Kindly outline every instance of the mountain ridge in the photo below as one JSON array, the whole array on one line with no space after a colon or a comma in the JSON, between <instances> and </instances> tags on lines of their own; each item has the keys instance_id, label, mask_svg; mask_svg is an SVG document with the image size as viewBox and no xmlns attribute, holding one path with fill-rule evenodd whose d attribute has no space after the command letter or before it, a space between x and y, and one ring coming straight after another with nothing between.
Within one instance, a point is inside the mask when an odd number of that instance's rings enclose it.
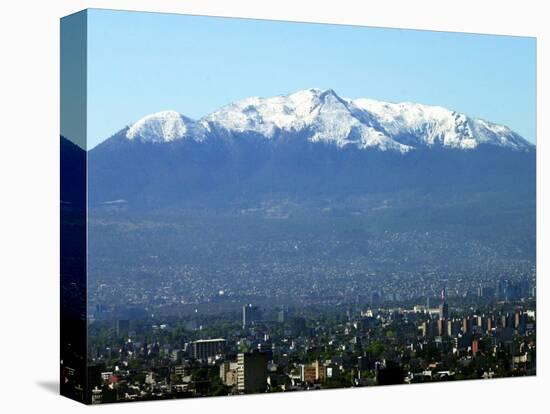
<instances>
[{"instance_id":1,"label":"mountain ridge","mask_svg":"<svg viewBox=\"0 0 550 414\"><path fill-rule=\"evenodd\" d=\"M350 100L340 97L332 90L308 89L291 94L272 98L251 97L225 106L214 113L195 121L174 111L155 113L125 128L88 152L89 199L93 205L103 205L114 200L126 200L130 209L147 210L173 206L177 208L227 208L242 203L264 202L276 196L315 204L327 199L345 199L372 194L397 194L410 191L442 197L459 194L466 200L476 200L478 193L498 193L509 202L534 195L536 179L536 148L507 127L472 118L443 108L414 104L391 104L378 101Z\"/></svg>"},{"instance_id":2,"label":"mountain ridge","mask_svg":"<svg viewBox=\"0 0 550 414\"><path fill-rule=\"evenodd\" d=\"M158 112L144 117L128 127L125 136L130 141L165 143L186 139L203 142L214 136L235 137L245 134L270 140L299 135L311 142L330 144L340 148L352 146L362 149L372 149L405 153L421 148L431 148L435 147L471 150L483 145L491 145L519 151L530 151L536 147L508 127L470 116L442 107L408 102L393 103L364 98L352 99L339 97L333 89L310 88L292 93L268 98L250 97L226 105L196 121L172 110Z\"/></svg>"}]
</instances>

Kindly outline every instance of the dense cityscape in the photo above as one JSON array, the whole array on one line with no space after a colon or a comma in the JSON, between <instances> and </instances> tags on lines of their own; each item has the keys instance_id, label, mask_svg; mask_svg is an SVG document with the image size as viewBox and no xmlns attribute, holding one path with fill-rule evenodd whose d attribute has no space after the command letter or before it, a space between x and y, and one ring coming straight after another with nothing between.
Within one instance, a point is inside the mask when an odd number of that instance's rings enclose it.
<instances>
[{"instance_id":1,"label":"dense cityscape","mask_svg":"<svg viewBox=\"0 0 550 414\"><path fill-rule=\"evenodd\" d=\"M250 215L235 209L218 213L141 216L121 215L119 211L97 212L91 216L87 313L87 394L81 397L93 403L258 393L536 375L536 275L532 239L509 236L516 228L452 226L407 220L401 223L394 212L388 221L373 206L389 204L385 199L373 199L370 208L361 210L347 204L335 214L313 209L306 215L303 208L272 201ZM73 372L66 367L62 375L68 386L80 387ZM272 218L273 211L285 216Z\"/></svg>"},{"instance_id":2,"label":"dense cityscape","mask_svg":"<svg viewBox=\"0 0 550 414\"><path fill-rule=\"evenodd\" d=\"M159 316L182 315L195 311L211 313L237 309L245 302L267 307L349 303L369 303L378 301L413 304L422 297L437 296L444 287L452 297L466 297L477 294L479 286L492 285L502 276L514 283L524 279L533 286L535 276L533 242L529 237L519 238L513 226L501 228L487 225L454 227L429 222L421 224L416 220L409 224L396 223L399 210L386 219L364 207L366 213L349 207L340 209L338 217L303 207L291 209L292 215L284 219L265 218L265 210L260 217L244 217L237 212L201 215L195 213L181 214L176 217L131 217L103 214L92 215L89 239L88 318L93 320L142 318L151 314ZM271 202L264 209L282 208L283 202ZM384 204L388 200L373 200L372 205Z\"/></svg>"},{"instance_id":3,"label":"dense cityscape","mask_svg":"<svg viewBox=\"0 0 550 414\"><path fill-rule=\"evenodd\" d=\"M240 309L218 314L190 314L186 316L158 318L152 315L145 319L96 320L89 323L88 377L89 399L94 403L267 392L309 390L325 388L350 387L532 375L536 374L536 320L534 279L512 281L502 278L493 285L485 284L459 298L444 288L435 296L424 297L423 302L405 301L400 303L376 292L372 294L368 304L355 303L327 305L321 304L297 308L284 306L265 308L252 304L241 304ZM71 380L70 372L64 372L67 382Z\"/></svg>"}]
</instances>

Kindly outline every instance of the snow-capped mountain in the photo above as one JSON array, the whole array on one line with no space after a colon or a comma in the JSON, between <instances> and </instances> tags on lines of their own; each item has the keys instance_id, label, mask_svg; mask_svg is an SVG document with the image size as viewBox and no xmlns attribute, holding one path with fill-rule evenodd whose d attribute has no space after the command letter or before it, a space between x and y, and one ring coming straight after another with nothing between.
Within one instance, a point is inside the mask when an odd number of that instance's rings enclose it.
<instances>
[{"instance_id":1,"label":"snow-capped mountain","mask_svg":"<svg viewBox=\"0 0 550 414\"><path fill-rule=\"evenodd\" d=\"M292 199L297 197L315 203L334 198L361 197L367 194L413 192L421 194L417 202L424 202L424 194L440 194L443 198L460 191L462 200L476 199L478 193L503 191L515 200L534 190L536 167L534 146L508 128L439 107L408 103L389 103L365 99L342 98L332 90L308 89L287 95L269 98L251 97L225 106L196 121L172 110L152 114L125 128L90 151L88 156L89 200L100 207L115 200L125 200L134 208L153 208L198 203L223 208L232 203L267 200L275 194Z\"/></svg>"},{"instance_id":2,"label":"snow-capped mountain","mask_svg":"<svg viewBox=\"0 0 550 414\"><path fill-rule=\"evenodd\" d=\"M201 142L206 136L206 129L200 124L191 119L184 116L175 111L168 110L149 115L141 119L128 128L125 136L130 140L137 140L145 142L167 142L188 137Z\"/></svg>"},{"instance_id":3,"label":"snow-capped mountain","mask_svg":"<svg viewBox=\"0 0 550 414\"><path fill-rule=\"evenodd\" d=\"M243 134L254 135L270 140L276 140L282 137L302 137L313 143L332 144L339 148L354 146L360 149L373 149L406 153L416 149L433 147L472 150L483 144L518 150L531 150L533 145L507 127L465 115L439 106L431 106L414 103L390 103L363 98L359 99L341 98L332 89L324 90L312 88L286 95L268 98L252 97L227 105L197 121L188 118L174 111L166 111L146 116L128 128L126 132L126 139L148 142L166 142L187 138L201 142L215 135L233 136L237 137Z\"/></svg>"}]
</instances>

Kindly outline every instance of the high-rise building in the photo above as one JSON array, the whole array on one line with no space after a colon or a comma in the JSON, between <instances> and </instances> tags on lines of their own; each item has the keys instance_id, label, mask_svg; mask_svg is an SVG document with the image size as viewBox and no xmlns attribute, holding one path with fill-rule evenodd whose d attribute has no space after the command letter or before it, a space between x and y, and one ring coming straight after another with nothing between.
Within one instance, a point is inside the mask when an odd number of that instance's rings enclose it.
<instances>
[{"instance_id":1,"label":"high-rise building","mask_svg":"<svg viewBox=\"0 0 550 414\"><path fill-rule=\"evenodd\" d=\"M243 305L242 315L243 313L243 328L245 328L253 325L262 320L262 316L261 311L258 307L251 304Z\"/></svg>"},{"instance_id":2,"label":"high-rise building","mask_svg":"<svg viewBox=\"0 0 550 414\"><path fill-rule=\"evenodd\" d=\"M191 343L191 356L195 359L202 360L206 360L210 357L223 354L225 352L226 340L219 338L218 339L214 339L198 340Z\"/></svg>"},{"instance_id":3,"label":"high-rise building","mask_svg":"<svg viewBox=\"0 0 550 414\"><path fill-rule=\"evenodd\" d=\"M508 289L508 281L503 278L502 278L497 281L495 291L496 298L501 300L506 298L505 297Z\"/></svg>"},{"instance_id":4,"label":"high-rise building","mask_svg":"<svg viewBox=\"0 0 550 414\"><path fill-rule=\"evenodd\" d=\"M458 330L457 324L452 321L453 320L447 320L446 323L447 335L452 337L456 335Z\"/></svg>"},{"instance_id":5,"label":"high-rise building","mask_svg":"<svg viewBox=\"0 0 550 414\"><path fill-rule=\"evenodd\" d=\"M521 315L517 310L514 315L514 326L513 326L516 330L519 327L521 319Z\"/></svg>"},{"instance_id":6,"label":"high-rise building","mask_svg":"<svg viewBox=\"0 0 550 414\"><path fill-rule=\"evenodd\" d=\"M288 314L287 310L283 308L282 308L278 310L277 315L277 320L279 323L283 323L286 322Z\"/></svg>"},{"instance_id":7,"label":"high-rise building","mask_svg":"<svg viewBox=\"0 0 550 414\"><path fill-rule=\"evenodd\" d=\"M229 386L233 386L237 384L237 380L238 362L226 361L220 365L220 378L224 384L224 385Z\"/></svg>"},{"instance_id":8,"label":"high-rise building","mask_svg":"<svg viewBox=\"0 0 550 414\"><path fill-rule=\"evenodd\" d=\"M116 333L117 337L125 337L129 335L130 321L128 320L117 320L116 323Z\"/></svg>"},{"instance_id":9,"label":"high-rise building","mask_svg":"<svg viewBox=\"0 0 550 414\"><path fill-rule=\"evenodd\" d=\"M506 326L511 328L514 329L515 329L515 315L512 313L508 314L507 315L507 319Z\"/></svg>"},{"instance_id":10,"label":"high-rise building","mask_svg":"<svg viewBox=\"0 0 550 414\"><path fill-rule=\"evenodd\" d=\"M471 348L472 352L472 356L476 356L479 350L479 343L477 339L474 339L472 342Z\"/></svg>"},{"instance_id":11,"label":"high-rise building","mask_svg":"<svg viewBox=\"0 0 550 414\"><path fill-rule=\"evenodd\" d=\"M422 323L421 328L422 336L425 337L433 337L435 333L434 331L435 329L433 322L427 321L426 321Z\"/></svg>"},{"instance_id":12,"label":"high-rise building","mask_svg":"<svg viewBox=\"0 0 550 414\"><path fill-rule=\"evenodd\" d=\"M444 326L445 320L443 319L438 319L435 324L437 332L436 331L437 336L442 336L445 334L445 330Z\"/></svg>"},{"instance_id":13,"label":"high-rise building","mask_svg":"<svg viewBox=\"0 0 550 414\"><path fill-rule=\"evenodd\" d=\"M298 336L303 334L306 330L306 322L305 318L301 317L295 317L291 319L290 326L293 335Z\"/></svg>"},{"instance_id":14,"label":"high-rise building","mask_svg":"<svg viewBox=\"0 0 550 414\"><path fill-rule=\"evenodd\" d=\"M487 326L487 331L490 333L494 327L494 321L492 317L490 315L487 319L487 323L486 328Z\"/></svg>"},{"instance_id":15,"label":"high-rise building","mask_svg":"<svg viewBox=\"0 0 550 414\"><path fill-rule=\"evenodd\" d=\"M446 333L446 320L444 319L438 319L437 322L437 335L440 336L444 336Z\"/></svg>"},{"instance_id":16,"label":"high-rise building","mask_svg":"<svg viewBox=\"0 0 550 414\"><path fill-rule=\"evenodd\" d=\"M91 391L92 395L91 400L91 404L95 405L96 404L101 404L102 402L102 390L96 387Z\"/></svg>"},{"instance_id":17,"label":"high-rise building","mask_svg":"<svg viewBox=\"0 0 550 414\"><path fill-rule=\"evenodd\" d=\"M309 383L313 383L324 382L326 378L326 368L320 361L316 361L310 364L300 364L300 375L303 382Z\"/></svg>"},{"instance_id":18,"label":"high-rise building","mask_svg":"<svg viewBox=\"0 0 550 414\"><path fill-rule=\"evenodd\" d=\"M237 357L237 391L244 393L264 392L267 388L267 372L268 356L266 353L255 350L248 353L239 353Z\"/></svg>"},{"instance_id":19,"label":"high-rise building","mask_svg":"<svg viewBox=\"0 0 550 414\"><path fill-rule=\"evenodd\" d=\"M472 325L471 320L467 317L463 319L462 330L463 334L467 334L471 332L471 329Z\"/></svg>"},{"instance_id":20,"label":"high-rise building","mask_svg":"<svg viewBox=\"0 0 550 414\"><path fill-rule=\"evenodd\" d=\"M449 318L449 312L448 305L444 302L442 302L439 307L439 318L445 320Z\"/></svg>"},{"instance_id":21,"label":"high-rise building","mask_svg":"<svg viewBox=\"0 0 550 414\"><path fill-rule=\"evenodd\" d=\"M481 315L477 315L475 319L476 325L477 326L481 328L483 325L483 317Z\"/></svg>"},{"instance_id":22,"label":"high-rise building","mask_svg":"<svg viewBox=\"0 0 550 414\"><path fill-rule=\"evenodd\" d=\"M507 315L503 314L500 318L500 325L502 328L506 328L507 326Z\"/></svg>"}]
</instances>

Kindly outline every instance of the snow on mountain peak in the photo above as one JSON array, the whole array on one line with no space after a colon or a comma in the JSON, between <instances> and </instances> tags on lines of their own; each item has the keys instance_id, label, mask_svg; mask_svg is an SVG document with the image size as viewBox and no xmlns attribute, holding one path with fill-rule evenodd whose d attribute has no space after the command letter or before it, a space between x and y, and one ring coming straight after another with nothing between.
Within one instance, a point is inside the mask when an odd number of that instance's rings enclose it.
<instances>
[{"instance_id":1,"label":"snow on mountain peak","mask_svg":"<svg viewBox=\"0 0 550 414\"><path fill-rule=\"evenodd\" d=\"M229 131L240 132L258 133L270 139L274 138L282 133L301 134L307 134L310 142L322 142L336 144L339 148L351 144L361 148L376 147L382 150L395 150L406 153L411 147L394 141L381 130L376 129L375 122L370 122L364 114L359 118L347 101L341 98L332 90L307 89L287 95L268 98L252 97L225 106L205 118L205 121L214 123Z\"/></svg>"},{"instance_id":2,"label":"snow on mountain peak","mask_svg":"<svg viewBox=\"0 0 550 414\"><path fill-rule=\"evenodd\" d=\"M182 115L175 111L169 110L156 113L146 116L135 123L127 129L126 137L130 140L139 140L145 142L168 142L188 136L196 140L201 140L205 138L205 130L203 126L195 121Z\"/></svg>"},{"instance_id":3,"label":"snow on mountain peak","mask_svg":"<svg viewBox=\"0 0 550 414\"><path fill-rule=\"evenodd\" d=\"M393 103L364 98L356 99L342 98L331 89L310 88L285 95L266 98L251 97L226 105L197 122L174 111L164 111L144 117L131 126L126 133L127 139L148 142L168 142L184 138L202 141L215 131L224 131L230 135L255 134L266 139L276 139L281 136L300 137L310 141L336 145L339 149L350 145L362 149L373 148L404 153L422 147L442 147L468 150L486 144L520 150L528 150L534 146L507 127L465 115L442 107L407 102Z\"/></svg>"},{"instance_id":4,"label":"snow on mountain peak","mask_svg":"<svg viewBox=\"0 0 550 414\"><path fill-rule=\"evenodd\" d=\"M406 144L410 143L416 147L421 146L440 146L461 149L473 149L482 144L487 144L521 150L531 148L531 144L507 127L499 125L465 115L440 106L433 106L407 102L397 103L392 103L363 98L350 100L356 106L374 115L385 130L398 141Z\"/></svg>"}]
</instances>

